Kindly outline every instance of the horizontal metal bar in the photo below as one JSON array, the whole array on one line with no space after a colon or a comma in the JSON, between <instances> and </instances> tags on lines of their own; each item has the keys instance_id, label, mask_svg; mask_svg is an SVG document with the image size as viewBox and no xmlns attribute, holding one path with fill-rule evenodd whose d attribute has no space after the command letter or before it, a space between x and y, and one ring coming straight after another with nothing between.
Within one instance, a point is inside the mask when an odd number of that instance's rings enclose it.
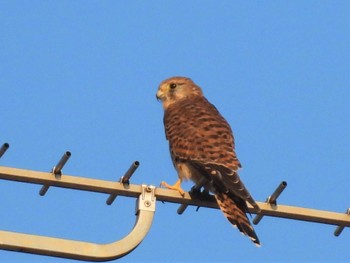
<instances>
[{"instance_id":1,"label":"horizontal metal bar","mask_svg":"<svg viewBox=\"0 0 350 263\"><path fill-rule=\"evenodd\" d=\"M137 185L131 184L126 187L122 184L118 182L100 180L66 175L58 179L53 178L51 173L5 167L0 167L0 179L38 184L42 184L59 187L73 189L112 194L116 194L120 196L137 197L141 194L141 185ZM341 225L345 227L350 227L350 216L346 214L291 206L281 205L273 206L265 202L257 202L261 210L260 214L267 216L279 217L288 219L292 219L334 225ZM214 197L207 197L204 199L199 196L195 196L191 197L187 191L182 197L178 191L161 188L155 188L155 195L158 201L162 201L202 207L215 208L219 208ZM250 213L255 214L254 208L248 204L248 209Z\"/></svg>"},{"instance_id":2,"label":"horizontal metal bar","mask_svg":"<svg viewBox=\"0 0 350 263\"><path fill-rule=\"evenodd\" d=\"M334 225L342 225L345 227L350 227L350 216L346 215L346 214L314 209L283 205L277 205L276 208L266 203L262 203L258 202L258 204L261 209L263 214L266 216L278 217L283 218L297 220L312 222L319 223Z\"/></svg>"},{"instance_id":3,"label":"horizontal metal bar","mask_svg":"<svg viewBox=\"0 0 350 263\"><path fill-rule=\"evenodd\" d=\"M0 166L0 179L29 183L35 184L52 186L71 189L89 191L109 194L114 193L118 193L118 195L136 197L141 193L141 185L131 185L125 188L122 183L117 182L94 179L74 176L64 175L58 179L53 176L51 172L44 172L29 170L14 168Z\"/></svg>"}]
</instances>

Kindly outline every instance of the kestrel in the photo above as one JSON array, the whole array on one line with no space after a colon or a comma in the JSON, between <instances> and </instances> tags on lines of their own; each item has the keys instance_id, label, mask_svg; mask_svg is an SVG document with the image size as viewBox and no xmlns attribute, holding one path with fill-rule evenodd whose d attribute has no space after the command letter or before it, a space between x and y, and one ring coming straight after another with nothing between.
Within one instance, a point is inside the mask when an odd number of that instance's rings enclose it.
<instances>
[{"instance_id":1,"label":"kestrel","mask_svg":"<svg viewBox=\"0 0 350 263\"><path fill-rule=\"evenodd\" d=\"M260 209L246 188L238 175L237 171L241 166L234 149L234 138L230 126L215 107L204 96L201 88L194 83L191 79L184 77L173 77L162 81L156 95L157 99L162 101L164 110L164 122L166 138L169 142L170 153L173 164L178 174L179 180L172 186L162 181L162 185L170 189L178 190L183 196L184 192L181 187L182 180L192 180L198 187L202 187L214 194L220 208L226 217L233 225L237 227L242 234L246 235L259 247L260 242L246 214L248 212L247 201L251 204L258 213Z\"/></svg>"}]
</instances>

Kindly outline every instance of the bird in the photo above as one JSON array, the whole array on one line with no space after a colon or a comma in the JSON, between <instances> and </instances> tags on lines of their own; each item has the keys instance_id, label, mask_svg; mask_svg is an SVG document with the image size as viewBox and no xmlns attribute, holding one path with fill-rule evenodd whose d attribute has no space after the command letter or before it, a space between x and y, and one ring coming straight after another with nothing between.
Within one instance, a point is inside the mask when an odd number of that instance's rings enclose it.
<instances>
[{"instance_id":1,"label":"bird","mask_svg":"<svg viewBox=\"0 0 350 263\"><path fill-rule=\"evenodd\" d=\"M178 191L184 197L185 191L180 187L183 181L191 180L197 186L214 195L220 209L231 224L237 228L244 235L249 237L256 246L260 246L260 241L247 216L248 210L247 202L252 205L257 213L261 210L243 183L238 174L238 170L241 165L236 155L234 137L230 126L214 105L209 102L204 95L202 89L189 78L185 77L175 76L162 81L159 86L156 95L157 100L162 102L164 113L163 120L166 138L168 140L171 159L179 178L173 186L163 181L161 186Z\"/></svg>"}]
</instances>

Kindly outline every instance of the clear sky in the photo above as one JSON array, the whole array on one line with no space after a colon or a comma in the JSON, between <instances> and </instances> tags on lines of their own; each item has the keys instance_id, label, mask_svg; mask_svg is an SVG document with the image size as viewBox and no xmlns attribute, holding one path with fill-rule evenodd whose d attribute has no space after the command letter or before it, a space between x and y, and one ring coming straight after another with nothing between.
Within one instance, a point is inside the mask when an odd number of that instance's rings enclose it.
<instances>
[{"instance_id":1,"label":"clear sky","mask_svg":"<svg viewBox=\"0 0 350 263\"><path fill-rule=\"evenodd\" d=\"M0 1L0 84L1 108L0 144L10 142L10 148L0 161L1 165L49 172L67 149L73 153L63 172L67 174L107 180L118 180L134 160L139 160L141 164L131 182L158 185L163 180L175 183L176 175L170 160L162 122L163 110L154 97L158 86L163 79L176 75L188 76L202 87L206 96L221 112L231 125L235 135L237 154L243 166L240 176L256 200L264 201L282 180L288 181L288 187L279 199L279 203L344 213L350 205L349 177L350 159L350 1ZM255 227L263 246L257 248L228 223L219 210L189 208L180 217L176 212L178 205L158 202L153 226L143 243L133 252L118 261L123 262L284 262L341 262L349 259L350 229L345 229L340 237L333 237L333 226L266 217ZM44 198L38 195L39 186L0 180L0 229L102 243L118 240L131 230L134 223L134 199L119 197L112 206L104 205L107 195L62 189L50 189ZM71 260L4 251L0 251L0 262L76 262Z\"/></svg>"}]
</instances>

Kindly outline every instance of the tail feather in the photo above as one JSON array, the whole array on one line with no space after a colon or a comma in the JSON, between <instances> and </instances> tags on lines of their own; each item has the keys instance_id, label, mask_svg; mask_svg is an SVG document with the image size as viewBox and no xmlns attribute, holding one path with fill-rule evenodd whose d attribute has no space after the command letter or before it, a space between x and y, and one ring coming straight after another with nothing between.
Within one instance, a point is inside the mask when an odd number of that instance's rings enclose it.
<instances>
[{"instance_id":1,"label":"tail feather","mask_svg":"<svg viewBox=\"0 0 350 263\"><path fill-rule=\"evenodd\" d=\"M247 205L243 199L234 198L224 193L215 193L215 197L220 208L226 217L234 226L238 228L241 233L249 237L252 241L254 243L258 246L260 246L260 242L246 214L247 210Z\"/></svg>"}]
</instances>

